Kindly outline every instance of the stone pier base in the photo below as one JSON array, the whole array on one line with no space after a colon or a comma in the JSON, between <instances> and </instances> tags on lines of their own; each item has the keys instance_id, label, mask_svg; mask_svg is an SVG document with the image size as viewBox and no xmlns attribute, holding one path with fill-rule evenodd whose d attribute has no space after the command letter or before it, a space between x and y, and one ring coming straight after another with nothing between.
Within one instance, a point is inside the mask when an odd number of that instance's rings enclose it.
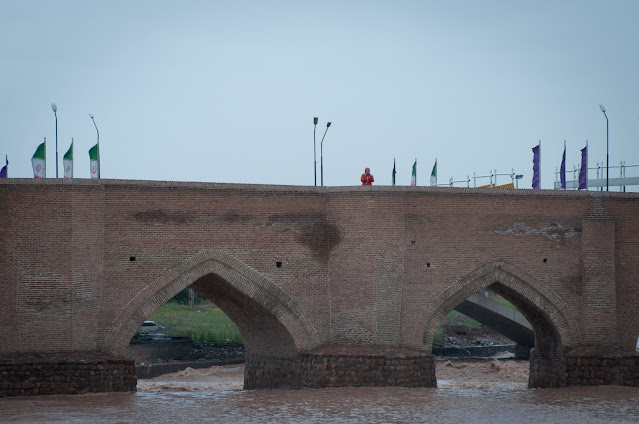
<instances>
[{"instance_id":1,"label":"stone pier base","mask_svg":"<svg viewBox=\"0 0 639 424\"><path fill-rule=\"evenodd\" d=\"M247 355L245 373L245 389L278 388L311 388L369 386L436 387L435 366L433 355L414 350L374 346L332 345L321 346L311 351L303 352L294 358L283 358L254 355Z\"/></svg>"},{"instance_id":2,"label":"stone pier base","mask_svg":"<svg viewBox=\"0 0 639 424\"><path fill-rule=\"evenodd\" d=\"M568 355L564 357L562 365L565 373L565 386L609 385L632 386L639 387L639 355L625 356L572 356Z\"/></svg>"},{"instance_id":3,"label":"stone pier base","mask_svg":"<svg viewBox=\"0 0 639 424\"><path fill-rule=\"evenodd\" d=\"M126 359L109 357L94 353L75 353L67 355L61 354L50 355L42 354L24 355L7 357L0 356L0 397L61 394L78 394L90 392L113 392L136 391L137 379L135 373L135 361Z\"/></svg>"}]
</instances>

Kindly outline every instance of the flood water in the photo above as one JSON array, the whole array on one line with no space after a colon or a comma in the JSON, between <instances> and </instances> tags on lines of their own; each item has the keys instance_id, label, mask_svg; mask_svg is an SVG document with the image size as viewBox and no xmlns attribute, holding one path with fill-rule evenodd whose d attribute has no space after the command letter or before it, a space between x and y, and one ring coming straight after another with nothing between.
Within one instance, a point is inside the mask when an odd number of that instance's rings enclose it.
<instances>
[{"instance_id":1,"label":"flood water","mask_svg":"<svg viewBox=\"0 0 639 424\"><path fill-rule=\"evenodd\" d=\"M530 390L525 388L524 371L526 364L486 363L481 364L445 363L438 364L438 388L346 388L307 390L274 390L242 391L242 366L215 367L208 370L188 369L182 372L139 381L137 393L113 393L72 396L47 396L0 399L0 421L15 423L276 423L567 423L639 423L639 388L609 386Z\"/></svg>"}]
</instances>

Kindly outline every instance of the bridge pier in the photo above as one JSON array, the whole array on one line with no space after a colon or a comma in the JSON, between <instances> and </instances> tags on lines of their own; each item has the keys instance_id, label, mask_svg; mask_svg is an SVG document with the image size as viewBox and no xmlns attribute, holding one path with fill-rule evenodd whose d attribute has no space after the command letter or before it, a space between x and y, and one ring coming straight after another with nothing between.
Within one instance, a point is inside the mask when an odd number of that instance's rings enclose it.
<instances>
[{"instance_id":1,"label":"bridge pier","mask_svg":"<svg viewBox=\"0 0 639 424\"><path fill-rule=\"evenodd\" d=\"M613 348L607 349L596 346L578 346L565 352L562 358L561 366L564 374L565 386L612 385L630 386L639 387L639 354L628 354Z\"/></svg>"},{"instance_id":2,"label":"bridge pier","mask_svg":"<svg viewBox=\"0 0 639 424\"><path fill-rule=\"evenodd\" d=\"M134 360L107 356L99 353L85 352L74 352L72 353L38 354L7 356L0 357L0 397L40 395L97 393L98 392L113 392L136 391L137 380Z\"/></svg>"},{"instance_id":3,"label":"bridge pier","mask_svg":"<svg viewBox=\"0 0 639 424\"><path fill-rule=\"evenodd\" d=\"M245 389L282 388L316 388L339 387L375 386L430 387L436 387L435 366L433 355L409 349L375 346L347 345L324 345L310 351L302 352L296 357L286 358L255 355L247 356L245 372Z\"/></svg>"}]
</instances>

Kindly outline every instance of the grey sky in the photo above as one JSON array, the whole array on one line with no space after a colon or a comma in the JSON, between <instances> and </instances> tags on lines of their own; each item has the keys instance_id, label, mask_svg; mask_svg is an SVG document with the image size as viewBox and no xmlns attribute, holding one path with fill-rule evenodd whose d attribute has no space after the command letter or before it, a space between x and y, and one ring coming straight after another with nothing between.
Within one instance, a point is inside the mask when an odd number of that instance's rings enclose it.
<instances>
[{"instance_id":1,"label":"grey sky","mask_svg":"<svg viewBox=\"0 0 639 424\"><path fill-rule=\"evenodd\" d=\"M605 104L610 122L610 162L639 165L639 1L322 1L58 1L0 0L0 155L9 154L10 177L32 177L30 157L46 135L48 177L55 177L55 121L50 102L58 103L58 149L62 176L62 155L75 139L75 177L89 178L88 151L97 138L88 113L93 113L99 129L103 178L313 185L313 116L318 116L317 138L318 186L320 179L320 142L327 121L332 121L324 145L324 185L357 185L364 167L370 167L378 184L390 185L393 158L397 158L397 184L408 185L414 158L418 160L418 185L426 185L436 157L441 183L491 171L524 173L520 187L529 188L532 176L532 147L542 140L542 188L551 188L566 139L569 170L580 161L580 150L589 140L590 166L605 160L605 119L598 106Z\"/></svg>"}]
</instances>

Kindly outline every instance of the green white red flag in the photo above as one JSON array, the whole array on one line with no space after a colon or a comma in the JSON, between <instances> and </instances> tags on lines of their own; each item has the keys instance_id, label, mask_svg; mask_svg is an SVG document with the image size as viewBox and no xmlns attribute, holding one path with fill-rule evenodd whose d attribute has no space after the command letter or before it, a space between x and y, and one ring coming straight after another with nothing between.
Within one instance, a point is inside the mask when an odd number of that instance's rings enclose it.
<instances>
[{"instance_id":1,"label":"green white red flag","mask_svg":"<svg viewBox=\"0 0 639 424\"><path fill-rule=\"evenodd\" d=\"M90 161L90 170L91 178L100 178L100 170L99 149L99 144L94 145L89 151Z\"/></svg>"},{"instance_id":2,"label":"green white red flag","mask_svg":"<svg viewBox=\"0 0 639 424\"><path fill-rule=\"evenodd\" d=\"M45 144L43 141L37 148L32 158L32 163L34 178L46 178L46 151Z\"/></svg>"},{"instance_id":3,"label":"green white red flag","mask_svg":"<svg viewBox=\"0 0 639 424\"><path fill-rule=\"evenodd\" d=\"M70 146L70 147L63 157L64 177L65 178L73 178L73 140Z\"/></svg>"}]
</instances>

